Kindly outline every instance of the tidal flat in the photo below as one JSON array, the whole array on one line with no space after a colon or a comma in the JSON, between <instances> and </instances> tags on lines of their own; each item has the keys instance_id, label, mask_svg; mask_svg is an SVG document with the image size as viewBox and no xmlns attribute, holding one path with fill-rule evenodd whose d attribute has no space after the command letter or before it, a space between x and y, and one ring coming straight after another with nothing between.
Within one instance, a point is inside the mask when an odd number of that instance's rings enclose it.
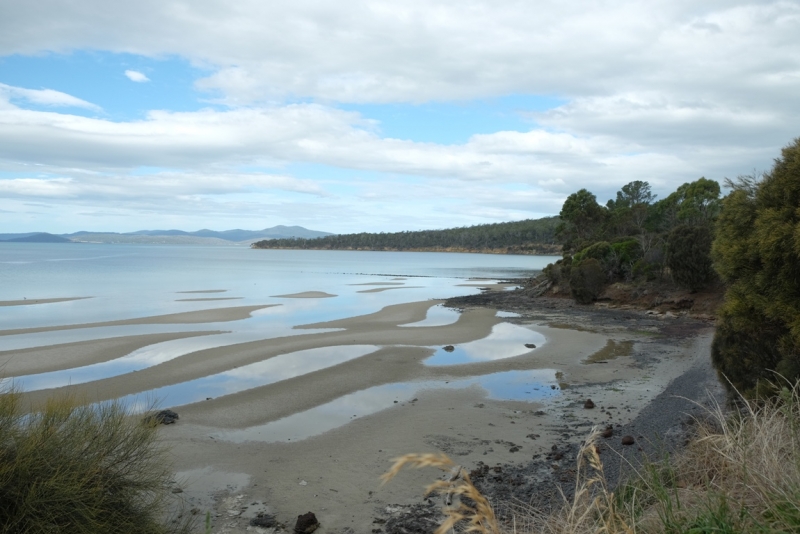
<instances>
[{"instance_id":1,"label":"tidal flat","mask_svg":"<svg viewBox=\"0 0 800 534\"><path fill-rule=\"evenodd\" d=\"M409 452L445 452L470 470L489 465L525 474L522 496L541 498L544 485L553 486L553 468L537 464L554 448L564 450L581 439L593 424L628 426L672 385L704 364L711 332L707 325L687 318L663 319L629 311L620 313L541 302L517 306L475 306L449 298L464 295L507 294L515 275L536 273L549 259L401 253L329 253L317 251L235 251L236 257L219 257L231 251L187 249L178 253L150 247L106 247L102 250L127 253L126 265L140 263L136 278L107 264L91 281L78 272L60 272L60 284L51 285L47 303L27 306L23 295L0 295L21 305L3 307L0 355L7 378L23 389L30 407L55 394L71 394L95 403L121 399L134 410L146 410L154 404L179 412L179 422L160 428L161 439L172 448L179 498L201 513L211 509L215 531L246 532L254 515L267 512L291 528L297 515L313 510L326 531L373 532L375 523L422 503L422 488L438 474L412 471L381 487L378 478L396 457ZM215 298L237 298L235 302L186 299L186 294L213 294ZM496 483L486 491L501 498L507 485ZM59 300L64 294L93 296L82 300ZM47 270L46 259L31 258L34 267ZM399 291L364 292L364 287L404 289ZM608 346L626 347L607 359ZM569 457L556 461L567 471ZM589 397L597 408L582 408Z\"/></svg>"}]
</instances>

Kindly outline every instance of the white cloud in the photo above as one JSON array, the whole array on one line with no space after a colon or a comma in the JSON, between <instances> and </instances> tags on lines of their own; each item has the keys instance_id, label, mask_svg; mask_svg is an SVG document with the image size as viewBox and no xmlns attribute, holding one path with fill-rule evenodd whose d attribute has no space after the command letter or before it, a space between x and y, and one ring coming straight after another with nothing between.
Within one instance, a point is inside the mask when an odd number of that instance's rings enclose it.
<instances>
[{"instance_id":1,"label":"white cloud","mask_svg":"<svg viewBox=\"0 0 800 534\"><path fill-rule=\"evenodd\" d=\"M95 111L102 110L99 106L65 93L49 89L29 89L7 85L0 82L0 109L14 107L10 100L23 100L31 104L41 105L51 107L76 107L88 109Z\"/></svg>"},{"instance_id":2,"label":"white cloud","mask_svg":"<svg viewBox=\"0 0 800 534\"><path fill-rule=\"evenodd\" d=\"M487 0L357 0L335 3L316 0L281 2L202 0L144 0L119 4L88 0L69 6L57 0L10 3L0 21L0 55L88 49L162 57L178 55L212 72L195 85L209 92L209 99L229 105L228 111L151 112L144 121L118 122L19 109L16 101L97 108L64 93L0 87L0 171L40 163L52 179L74 181L30 184L16 192L61 191L65 197L90 193L69 169L125 177L141 166L168 168L182 176L229 176L231 181L247 181L244 166L271 167L284 176L293 164L328 166L371 176L371 182L352 179L352 202L316 196L314 214L345 214L352 222L371 217L402 229L403 211L436 226L445 213L460 217L455 224L478 217L517 217L530 205L532 213L551 210L569 193L586 186L603 200L628 181L644 178L664 193L701 175L716 179L770 166L780 147L800 133L800 4L795 0L677 0L582 2L491 2ZM529 113L532 131L474 135L462 144L447 145L381 137L370 118L336 109L338 103L409 103L466 100L500 95L550 95L566 103L556 109ZM208 208L211 197L231 200L232 192L180 193L163 185L164 198L199 195ZM139 182L119 179L112 196L121 202L127 187L135 198ZM427 193L439 200L421 205L417 199ZM279 200L260 200L282 214ZM132 81L147 81L142 73L127 71ZM237 199L236 206L252 206L252 199ZM386 201L388 189L399 197Z\"/></svg>"},{"instance_id":3,"label":"white cloud","mask_svg":"<svg viewBox=\"0 0 800 534\"><path fill-rule=\"evenodd\" d=\"M126 70L124 73L126 77L132 81L139 83L149 82L150 80L146 75L138 71L132 70Z\"/></svg>"},{"instance_id":4,"label":"white cloud","mask_svg":"<svg viewBox=\"0 0 800 534\"><path fill-rule=\"evenodd\" d=\"M732 97L776 68L797 71L800 6L796 1L717 0L702 4L685 0L656 0L644 3L633 0L575 4L547 0L535 3L445 0L409 0L400 4L387 0L358 0L336 3L314 0L283 2L200 0L194 2L145 0L120 6L92 0L69 6L55 0L43 0L34 6L21 2L8 6L0 23L0 54L91 48L157 56L177 54L218 70L199 84L205 88L219 90L226 101L241 103L295 96L353 102L418 101L464 99L510 93L536 93L590 96L618 90L725 91ZM790 98L790 88L767 82L768 88Z\"/></svg>"}]
</instances>

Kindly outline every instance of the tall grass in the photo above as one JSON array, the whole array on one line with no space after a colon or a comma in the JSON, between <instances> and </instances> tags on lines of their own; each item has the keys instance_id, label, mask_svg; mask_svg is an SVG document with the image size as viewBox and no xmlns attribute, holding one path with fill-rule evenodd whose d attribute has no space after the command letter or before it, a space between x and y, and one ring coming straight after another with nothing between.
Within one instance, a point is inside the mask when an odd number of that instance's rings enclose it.
<instances>
[{"instance_id":1,"label":"tall grass","mask_svg":"<svg viewBox=\"0 0 800 534\"><path fill-rule=\"evenodd\" d=\"M26 414L21 408L19 392L7 389L0 392L0 532L43 533L65 532L81 534L114 533L157 534L189 531L188 519L168 518L171 495L169 484L171 477L164 450L158 443L155 426L129 414L120 404L82 405L69 398L52 399L38 411Z\"/></svg>"},{"instance_id":2,"label":"tall grass","mask_svg":"<svg viewBox=\"0 0 800 534\"><path fill-rule=\"evenodd\" d=\"M596 447L598 431L594 429L581 448L577 460L577 476L574 496L553 512L543 513L521 503L492 503L497 506L508 506L514 513L510 523L497 526L498 531L519 534L535 533L566 534L606 533L611 534L688 533L692 534L800 532L800 383L782 388L778 397L757 402L742 401L742 409L730 416L718 405L709 411L710 419L698 423L695 436L678 456L656 463L651 462L633 471L632 476L613 491L608 486ZM409 455L400 459L384 478L391 478L403 465L444 467L453 463L443 455L429 462L418 455ZM481 517L470 520L467 530L478 530L471 525L492 524L494 513L487 501L488 512L482 508L475 511ZM448 511L448 520L438 532L442 534L458 523L454 514ZM479 492L470 484L464 491L473 501L480 502L473 494ZM428 489L439 490L445 484L440 482Z\"/></svg>"}]
</instances>

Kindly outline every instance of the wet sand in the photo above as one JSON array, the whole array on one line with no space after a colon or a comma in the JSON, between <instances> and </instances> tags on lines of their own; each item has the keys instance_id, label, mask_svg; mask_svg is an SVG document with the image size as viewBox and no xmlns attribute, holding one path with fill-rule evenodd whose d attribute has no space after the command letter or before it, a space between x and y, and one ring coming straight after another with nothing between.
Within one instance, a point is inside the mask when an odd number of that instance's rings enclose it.
<instances>
[{"instance_id":1,"label":"wet sand","mask_svg":"<svg viewBox=\"0 0 800 534\"><path fill-rule=\"evenodd\" d=\"M324 292L318 291L307 291L305 292L296 293L292 294L278 295L272 296L275 298L297 298L302 299L309 298L307 299L320 298L330 298L338 296Z\"/></svg>"},{"instance_id":2,"label":"wet sand","mask_svg":"<svg viewBox=\"0 0 800 534\"><path fill-rule=\"evenodd\" d=\"M455 323L439 326L407 327L424 319L429 309L443 302L432 300L389 306L372 314L296 327L299 334L196 351L133 373L60 388L27 393L24 398L34 406L53 393L69 393L98 402L212 375L293 352L329 346L376 345L376 350L341 364L219 398L173 408L181 415L178 424L163 427L159 433L171 449L187 506L213 510L213 532L248 533L248 521L259 512L269 512L291 529L298 514L313 510L322 524L321 532L371 533L387 505L421 504L423 487L440 474L436 471L408 471L382 488L377 478L389 467L391 458L410 452L445 452L470 470L482 462L489 464L520 464L564 441L564 435L581 436L588 432L586 422L628 424L676 378L707 356L710 333L699 328L693 337L664 335L656 318L633 322L612 315L600 317L602 324L544 310L511 319L497 317L494 309L479 306L464 309ZM443 366L428 366L423 363L439 346L463 344L486 338L500 322L510 322L545 336L547 343L511 358ZM550 368L559 372L550 399L535 401L493 399L479 386L443 389L447 384L479 375ZM375 414L355 403L346 424L325 432L317 431L326 422L325 407L351 395L353 399L392 383L413 384L397 392L396 402L383 398L373 406ZM147 341L143 335L76 343L61 347L83 364L108 360ZM201 323L244 318L262 306L207 310L91 325ZM229 438L255 427L268 429L293 423L312 437L298 441L271 441L267 429L256 442ZM17 369L45 369L58 347L18 350L19 362L9 361ZM615 410L581 410L584 398ZM68 325L49 329L82 328L88 325ZM203 335L204 331L160 336ZM609 346L631 349L609 351Z\"/></svg>"},{"instance_id":3,"label":"wet sand","mask_svg":"<svg viewBox=\"0 0 800 534\"><path fill-rule=\"evenodd\" d=\"M64 302L87 299L93 297L66 297L64 298L54 298L34 299L12 300L0 301L0 307L17 306L23 306L39 304L44 304Z\"/></svg>"},{"instance_id":4,"label":"wet sand","mask_svg":"<svg viewBox=\"0 0 800 534\"><path fill-rule=\"evenodd\" d=\"M114 326L168 324L194 324L235 321L247 318L255 311L277 305L258 305L256 306L246 306L219 308L153 316L120 320L88 323L0 330L0 336L26 334L55 331Z\"/></svg>"}]
</instances>

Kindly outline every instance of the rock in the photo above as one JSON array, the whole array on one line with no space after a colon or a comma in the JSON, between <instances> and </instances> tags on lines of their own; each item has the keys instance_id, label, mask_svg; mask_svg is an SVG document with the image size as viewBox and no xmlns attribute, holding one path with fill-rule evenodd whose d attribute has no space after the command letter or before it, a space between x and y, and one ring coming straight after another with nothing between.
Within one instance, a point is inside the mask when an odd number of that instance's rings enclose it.
<instances>
[{"instance_id":1,"label":"rock","mask_svg":"<svg viewBox=\"0 0 800 534\"><path fill-rule=\"evenodd\" d=\"M452 345L448 345L443 347L443 350L447 352L453 352L455 349L456 348Z\"/></svg>"},{"instance_id":2,"label":"rock","mask_svg":"<svg viewBox=\"0 0 800 534\"><path fill-rule=\"evenodd\" d=\"M173 424L179 419L179 415L175 412L171 410L167 409L159 411L155 414L150 414L144 418L144 422L152 424L165 424L163 425Z\"/></svg>"},{"instance_id":3,"label":"rock","mask_svg":"<svg viewBox=\"0 0 800 534\"><path fill-rule=\"evenodd\" d=\"M601 436L607 439L612 437L613 435L613 427L609 425L601 432Z\"/></svg>"},{"instance_id":4,"label":"rock","mask_svg":"<svg viewBox=\"0 0 800 534\"><path fill-rule=\"evenodd\" d=\"M623 437L621 441L622 445L624 445L628 446L632 445L636 442L635 441L634 437L630 435L627 435Z\"/></svg>"},{"instance_id":5,"label":"rock","mask_svg":"<svg viewBox=\"0 0 800 534\"><path fill-rule=\"evenodd\" d=\"M527 348L531 349L535 349L536 347L536 345L532 343L526 343L524 346Z\"/></svg>"},{"instance_id":6,"label":"rock","mask_svg":"<svg viewBox=\"0 0 800 534\"><path fill-rule=\"evenodd\" d=\"M293 531L298 534L309 534L315 531L320 525L314 513L312 512L308 512L305 514L299 515Z\"/></svg>"},{"instance_id":7,"label":"rock","mask_svg":"<svg viewBox=\"0 0 800 534\"><path fill-rule=\"evenodd\" d=\"M593 409L595 408L595 404L591 399L587 399L584 404L584 409Z\"/></svg>"},{"instance_id":8,"label":"rock","mask_svg":"<svg viewBox=\"0 0 800 534\"><path fill-rule=\"evenodd\" d=\"M274 516L263 513L259 513L256 517L252 518L249 523L251 527L252 526L264 528L271 528L276 526L277 524L276 520Z\"/></svg>"}]
</instances>

